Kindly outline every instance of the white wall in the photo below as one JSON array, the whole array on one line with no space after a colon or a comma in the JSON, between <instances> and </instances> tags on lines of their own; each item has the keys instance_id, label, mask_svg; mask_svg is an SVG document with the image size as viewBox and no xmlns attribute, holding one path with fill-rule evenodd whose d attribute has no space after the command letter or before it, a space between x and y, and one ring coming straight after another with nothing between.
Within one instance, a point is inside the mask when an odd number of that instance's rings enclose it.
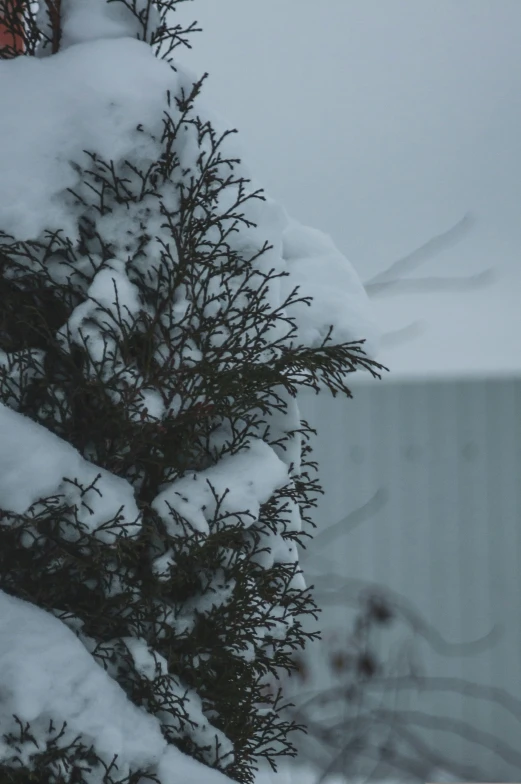
<instances>
[{"instance_id":1,"label":"white wall","mask_svg":"<svg viewBox=\"0 0 521 784\"><path fill-rule=\"evenodd\" d=\"M304 396L301 403L302 415L320 430L315 452L321 466L321 480L326 492L318 511L319 534L304 565L311 582L317 574L323 588L352 578L373 581L397 592L431 624L449 644L483 640L480 644L464 649L440 643L438 652L417 637L413 647L421 653L419 661L429 675L462 678L502 689L521 700L521 379L472 380L399 383L372 382L355 385L354 401ZM414 697L410 707L469 722L477 731L488 733L521 752L521 721L488 701L450 692ZM458 763L477 766L489 781L521 780L521 754L506 761L504 749L494 754L442 731L428 737L440 751L449 753ZM380 490L373 512L347 532L348 521L340 526L340 536L319 535L370 500ZM321 621L327 632L347 625L350 614L345 604L328 605Z\"/></svg>"}]
</instances>

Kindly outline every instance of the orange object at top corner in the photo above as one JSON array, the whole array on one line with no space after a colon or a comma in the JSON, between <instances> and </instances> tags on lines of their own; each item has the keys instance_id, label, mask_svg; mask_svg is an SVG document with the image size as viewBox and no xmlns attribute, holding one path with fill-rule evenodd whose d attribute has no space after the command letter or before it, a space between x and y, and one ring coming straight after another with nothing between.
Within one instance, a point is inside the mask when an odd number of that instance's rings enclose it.
<instances>
[{"instance_id":1,"label":"orange object at top corner","mask_svg":"<svg viewBox=\"0 0 521 784\"><path fill-rule=\"evenodd\" d=\"M16 12L16 7L21 4L15 0L0 0L0 50L5 47L9 47L15 54L23 54L25 50L25 42L23 36L19 30L13 30L11 25L7 23L7 17L13 15L13 11ZM21 9L17 16L21 22L22 16Z\"/></svg>"}]
</instances>

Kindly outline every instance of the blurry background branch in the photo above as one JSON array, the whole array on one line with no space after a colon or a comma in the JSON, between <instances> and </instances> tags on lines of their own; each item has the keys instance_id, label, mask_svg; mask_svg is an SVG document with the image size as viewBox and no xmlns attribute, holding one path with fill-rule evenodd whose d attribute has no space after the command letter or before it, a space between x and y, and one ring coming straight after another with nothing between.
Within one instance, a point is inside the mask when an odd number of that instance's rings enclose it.
<instances>
[{"instance_id":1,"label":"blurry background branch","mask_svg":"<svg viewBox=\"0 0 521 784\"><path fill-rule=\"evenodd\" d=\"M329 649L330 687L313 687L311 660L305 660L299 669L301 680L293 718L306 724L309 734L299 753L321 771L316 782L322 781L330 774L343 775L347 779L362 777L368 781L392 777L399 773L410 781L489 781L487 775L471 762L473 754L466 759L448 753L436 739L440 733L457 736L470 746L486 748L494 756L521 772L521 752L492 732L486 732L451 714L440 715L415 707L409 700L430 693L460 694L471 700L485 700L510 714L521 727L521 702L502 688L484 686L458 677L430 677L423 672L416 645L412 650L410 642L401 645L394 659L384 652L382 632L394 635L400 626L426 639L430 646L443 654L466 655L491 642L493 635L471 643L450 643L435 629L407 606L407 602L381 586L362 587L364 581L345 581L342 604L356 604L358 609L346 641ZM327 602L325 594L319 590L319 601L326 610Z\"/></svg>"},{"instance_id":2,"label":"blurry background branch","mask_svg":"<svg viewBox=\"0 0 521 784\"><path fill-rule=\"evenodd\" d=\"M490 268L474 275L458 277L431 276L420 278L408 278L404 277L430 259L459 242L470 232L475 224L475 219L473 215L468 213L449 229L431 238L422 245L389 265L386 269L372 277L364 285L368 294L372 297L404 292L433 291L463 291L482 287L493 281L493 272Z\"/></svg>"},{"instance_id":3,"label":"blurry background branch","mask_svg":"<svg viewBox=\"0 0 521 784\"><path fill-rule=\"evenodd\" d=\"M421 277L405 277L424 263L463 240L474 227L476 220L472 213L468 213L448 229L432 237L423 244L397 260L367 281L364 286L369 296L375 298L405 293L438 293L447 292L466 293L481 289L491 284L495 278L494 271L490 268L474 274L463 276L441 276L433 275ZM389 347L417 337L425 330L421 321L415 321L401 328L385 333L382 337L382 345Z\"/></svg>"},{"instance_id":4,"label":"blurry background branch","mask_svg":"<svg viewBox=\"0 0 521 784\"><path fill-rule=\"evenodd\" d=\"M291 717L308 726L308 736L300 748L300 757L317 770L316 784L331 775L353 780L374 781L399 777L401 781L490 781L490 775L477 761L476 749L486 750L492 760L498 760L521 773L521 754L517 746L494 732L494 725L488 731L457 715L450 706L454 695L460 695L470 706L488 701L492 710L508 713L521 734L521 702L504 689L477 683L463 677L430 675L426 654L453 658L476 656L497 645L505 630L498 623L477 639L447 639L438 628L427 620L408 597L370 580L347 577L324 555L340 547L342 537L381 511L389 499L389 488L381 487L353 511L318 535L310 552L306 553L306 572L314 587L314 594L323 611L323 641L313 644L298 663L298 684L293 697L295 705ZM469 753L459 753L443 739L449 736L460 740ZM429 695L440 695L442 701L436 709Z\"/></svg>"},{"instance_id":5,"label":"blurry background branch","mask_svg":"<svg viewBox=\"0 0 521 784\"><path fill-rule=\"evenodd\" d=\"M51 30L51 39L52 53L54 54L59 51L61 36L61 0L45 0L45 2L47 9L49 23Z\"/></svg>"}]
</instances>

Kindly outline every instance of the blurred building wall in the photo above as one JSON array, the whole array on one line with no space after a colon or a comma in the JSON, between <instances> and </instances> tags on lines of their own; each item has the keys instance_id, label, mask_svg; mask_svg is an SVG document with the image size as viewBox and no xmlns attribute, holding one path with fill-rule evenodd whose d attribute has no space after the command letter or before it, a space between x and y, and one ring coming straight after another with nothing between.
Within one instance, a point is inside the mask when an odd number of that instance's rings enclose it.
<instances>
[{"instance_id":1,"label":"blurred building wall","mask_svg":"<svg viewBox=\"0 0 521 784\"><path fill-rule=\"evenodd\" d=\"M410 631L418 668L428 676L455 678L501 689L521 701L521 378L403 381L365 381L353 384L354 401L305 394L301 401L301 413L318 431L314 452L320 466L320 477L325 493L315 516L319 525L316 537L303 561L309 582L316 582L325 608L321 623L327 640L334 638L335 630L347 627L353 615L348 602L342 604L341 585L347 583L346 597L361 580L397 592L409 608L435 630L428 640ZM426 732L433 746L460 762L478 767L489 781L521 781L521 707L517 718L493 699L472 697L457 688L412 694L410 707L449 720ZM466 739L454 731L453 719L473 728ZM509 757L502 743L520 751L519 757Z\"/></svg>"}]
</instances>

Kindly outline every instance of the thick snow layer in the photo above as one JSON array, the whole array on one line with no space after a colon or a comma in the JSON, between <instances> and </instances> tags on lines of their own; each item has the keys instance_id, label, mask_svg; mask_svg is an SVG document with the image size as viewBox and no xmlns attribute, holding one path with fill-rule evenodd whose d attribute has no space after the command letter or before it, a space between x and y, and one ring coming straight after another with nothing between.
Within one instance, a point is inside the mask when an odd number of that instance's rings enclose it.
<instances>
[{"instance_id":1,"label":"thick snow layer","mask_svg":"<svg viewBox=\"0 0 521 784\"><path fill-rule=\"evenodd\" d=\"M315 345L325 337L330 324L335 327L334 342L350 341L362 338L366 339L365 350L373 358L378 348L378 331L371 316L368 296L353 267L339 251L330 237L322 232L302 225L291 219L283 233L283 255L291 276L284 280L284 288L288 294L288 288L298 285L300 296L313 298L310 307L299 303L297 319L301 342L306 345Z\"/></svg>"},{"instance_id":2,"label":"thick snow layer","mask_svg":"<svg viewBox=\"0 0 521 784\"><path fill-rule=\"evenodd\" d=\"M236 515L238 522L247 527L258 519L261 504L267 501L276 489L285 484L288 478L287 467L278 457L269 445L258 439L252 439L248 449L231 456L225 456L214 466L200 472L190 474L169 484L156 498L152 505L161 516L173 536L178 532L172 518L173 509L192 525L195 530L206 535L209 531L208 520L213 520L219 500L219 512L223 515Z\"/></svg>"},{"instance_id":3,"label":"thick snow layer","mask_svg":"<svg viewBox=\"0 0 521 784\"><path fill-rule=\"evenodd\" d=\"M167 744L161 732L159 721L130 702L122 689L95 661L72 631L55 617L31 604L0 591L0 726L4 735L10 732L17 734L16 716L23 722L30 722L33 734L43 751L51 718L58 729L66 721L67 728L58 745L65 746L79 735L86 746L93 745L96 752L108 764L117 753L118 776L123 780L131 770L141 769L157 773L162 784L225 784L228 779L220 773L206 767ZM30 757L36 750L34 744L26 740L15 749L2 741L0 745L0 763L11 764L17 755L25 766L30 764ZM93 773L93 782L101 779Z\"/></svg>"},{"instance_id":4,"label":"thick snow layer","mask_svg":"<svg viewBox=\"0 0 521 784\"><path fill-rule=\"evenodd\" d=\"M234 455L224 457L215 465L203 471L191 473L167 485L154 500L152 505L164 521L171 536L182 534L182 526L175 521L175 512L195 530L204 535L209 534L209 521L213 520L217 510L227 523L239 523L246 529L258 520L261 505L269 500L276 490L291 482L287 464L278 457L273 448L260 439L251 439L248 449ZM281 533L265 530L260 533L263 550L258 556L259 564L268 570L276 563L298 563L298 552L295 543L283 537ZM287 503L288 531L299 531L301 527L300 509L290 498ZM159 575L169 569L170 561L167 554L159 559L154 568ZM304 589L305 583L302 575L299 571L293 579L292 588Z\"/></svg>"},{"instance_id":5,"label":"thick snow layer","mask_svg":"<svg viewBox=\"0 0 521 784\"><path fill-rule=\"evenodd\" d=\"M40 499L61 496L63 501L75 508L76 519L82 524L85 531L92 533L105 523L119 517L119 525L124 525L128 536L139 532L139 514L131 485L125 480L87 461L69 444L27 417L0 403L0 509L17 514L26 514ZM100 530L98 536L108 542L114 537L111 532ZM75 534L72 525L69 534ZM82 489L92 488L83 493Z\"/></svg>"},{"instance_id":6,"label":"thick snow layer","mask_svg":"<svg viewBox=\"0 0 521 784\"><path fill-rule=\"evenodd\" d=\"M0 62L0 139L2 143L2 175L0 187L0 228L20 239L35 239L46 229L61 229L71 237L77 236L77 226L66 198L66 189L78 187L80 176L70 163L84 160L83 150L95 151L107 159L119 160L146 152L136 147L135 127L149 118L161 119L166 89L176 92L176 76L168 64L155 58L147 44L128 38L114 40L96 40L78 44L45 59L22 57ZM146 145L146 135L141 142Z\"/></svg>"},{"instance_id":7,"label":"thick snow layer","mask_svg":"<svg viewBox=\"0 0 521 784\"><path fill-rule=\"evenodd\" d=\"M61 50L77 43L93 40L127 37L135 37L141 32L141 26L136 17L123 3L108 3L104 0L61 0L62 33L60 43ZM148 38L158 20L157 11L153 8L149 16ZM139 12L147 8L146 0L138 0L135 4L136 11Z\"/></svg>"}]
</instances>

